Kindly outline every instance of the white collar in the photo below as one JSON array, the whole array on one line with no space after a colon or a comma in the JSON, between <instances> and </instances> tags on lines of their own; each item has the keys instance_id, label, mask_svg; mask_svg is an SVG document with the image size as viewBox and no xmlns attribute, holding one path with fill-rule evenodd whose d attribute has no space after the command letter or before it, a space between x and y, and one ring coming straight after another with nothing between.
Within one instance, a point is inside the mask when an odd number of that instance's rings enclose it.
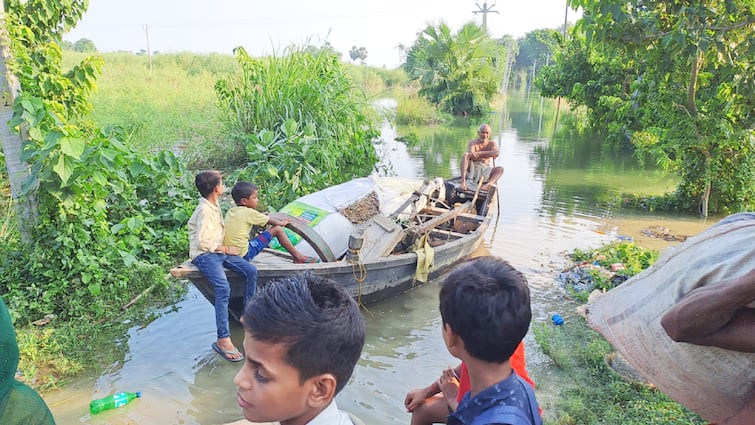
<instances>
[{"instance_id":1,"label":"white collar","mask_svg":"<svg viewBox=\"0 0 755 425\"><path fill-rule=\"evenodd\" d=\"M354 425L347 414L339 410L334 399L330 404L306 425Z\"/></svg>"}]
</instances>

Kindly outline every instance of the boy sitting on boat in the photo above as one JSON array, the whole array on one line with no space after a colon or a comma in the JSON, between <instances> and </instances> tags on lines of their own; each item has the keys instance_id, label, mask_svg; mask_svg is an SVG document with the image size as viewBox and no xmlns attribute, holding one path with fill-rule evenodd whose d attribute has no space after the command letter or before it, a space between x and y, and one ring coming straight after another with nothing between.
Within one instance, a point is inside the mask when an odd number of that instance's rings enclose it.
<instances>
[{"instance_id":1,"label":"boy sitting on boat","mask_svg":"<svg viewBox=\"0 0 755 425\"><path fill-rule=\"evenodd\" d=\"M215 170L209 170L198 173L195 179L195 185L201 196L198 204L188 223L191 261L213 286L215 293L215 313L217 333L217 341L212 343L212 348L227 360L234 362L242 361L243 358L234 345L230 337L228 305L230 296L230 286L225 273L224 267L237 272L244 277L245 282L244 303L248 302L255 293L257 284L257 269L250 263L241 258L237 247L224 244L224 222L218 201L224 190L221 173Z\"/></svg>"},{"instance_id":2,"label":"boy sitting on boat","mask_svg":"<svg viewBox=\"0 0 755 425\"><path fill-rule=\"evenodd\" d=\"M277 237L280 243L291 255L296 263L316 263L320 261L316 258L304 255L295 248L286 234L283 228L289 224L288 220L276 220L256 210L259 200L259 191L256 185L247 181L236 182L231 192L236 206L230 208L225 217L226 228L223 243L238 248L240 256L245 260L249 261L262 251L269 244L273 237ZM269 228L250 240L249 235L253 226L266 226L271 224Z\"/></svg>"},{"instance_id":3,"label":"boy sitting on boat","mask_svg":"<svg viewBox=\"0 0 755 425\"><path fill-rule=\"evenodd\" d=\"M326 278L306 272L290 278L271 282L263 286L247 306L242 321L245 331L244 341L245 363L233 380L238 387L237 401L246 419L253 422L278 422L282 425L301 424L358 425L362 422L339 409L334 398L346 385L360 356L365 340L365 324L358 306L345 289Z\"/></svg>"},{"instance_id":4,"label":"boy sitting on boat","mask_svg":"<svg viewBox=\"0 0 755 425\"><path fill-rule=\"evenodd\" d=\"M510 358L528 331L531 318L529 290L524 276L505 261L494 257L480 257L464 263L449 274L441 287L439 308L442 320L442 335L448 351L466 364L472 388L464 395L455 412L449 415L447 421L449 425L480 424L542 425L542 421L532 386L521 378L512 369Z\"/></svg>"}]
</instances>

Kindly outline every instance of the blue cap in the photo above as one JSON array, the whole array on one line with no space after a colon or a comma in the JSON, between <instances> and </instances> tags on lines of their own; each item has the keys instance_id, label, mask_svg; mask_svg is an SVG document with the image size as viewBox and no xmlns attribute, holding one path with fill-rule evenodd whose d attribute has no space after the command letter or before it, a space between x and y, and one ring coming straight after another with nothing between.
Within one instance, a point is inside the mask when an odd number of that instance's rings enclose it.
<instances>
[{"instance_id":1,"label":"blue cap","mask_svg":"<svg viewBox=\"0 0 755 425\"><path fill-rule=\"evenodd\" d=\"M141 398L142 394L141 391L136 391L136 396L137 398Z\"/></svg>"}]
</instances>

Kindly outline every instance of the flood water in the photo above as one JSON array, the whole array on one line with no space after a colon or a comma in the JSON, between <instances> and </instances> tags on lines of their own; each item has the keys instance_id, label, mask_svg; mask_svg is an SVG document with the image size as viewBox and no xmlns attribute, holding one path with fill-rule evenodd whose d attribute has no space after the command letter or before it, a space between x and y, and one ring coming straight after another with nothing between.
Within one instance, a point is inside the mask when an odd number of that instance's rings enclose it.
<instances>
[{"instance_id":1,"label":"flood water","mask_svg":"<svg viewBox=\"0 0 755 425\"><path fill-rule=\"evenodd\" d=\"M622 212L604 202L623 192L662 192L673 189L675 181L654 170L641 168L630 155L601 150L598 142L571 136L560 128L554 137L555 102L523 97L510 99L504 111L489 116L493 134L502 151L497 163L505 167L505 175L499 183L500 207L496 225L491 227L479 255L493 254L509 261L527 276L532 294L533 322L545 322L556 311L569 320L574 306L566 301L555 277L567 262L562 254L575 248L586 248L627 236L642 246L659 249L669 246L669 242L644 236L640 231L661 226L676 235L693 235L719 220ZM233 377L241 365L222 360L209 346L215 338L213 307L191 286L186 298L145 327L130 329L125 357L98 376L83 378L60 391L44 394L58 424L161 424L212 425L232 422L244 418L236 404ZM438 282L433 282L382 303L369 305L364 314L367 324L367 343L352 379L337 399L339 406L356 414L369 425L408 424L409 418L402 405L407 390L428 384L438 377L443 368L459 363L446 352L440 334L440 320L437 304ZM476 136L476 128L482 122L468 122L450 126L407 128L384 125L379 149L386 159L383 165L403 177L449 176L459 175L459 161L468 141ZM538 385L537 393L547 417L551 398L562 383L557 371L538 349L531 332L525 340L529 370ZM88 402L116 391L142 391L144 397L123 408L93 416L88 413ZM231 336L240 348L244 332L235 324ZM395 136L416 135L416 140L407 144L394 141ZM569 115L561 109L561 121L568 121Z\"/></svg>"}]
</instances>

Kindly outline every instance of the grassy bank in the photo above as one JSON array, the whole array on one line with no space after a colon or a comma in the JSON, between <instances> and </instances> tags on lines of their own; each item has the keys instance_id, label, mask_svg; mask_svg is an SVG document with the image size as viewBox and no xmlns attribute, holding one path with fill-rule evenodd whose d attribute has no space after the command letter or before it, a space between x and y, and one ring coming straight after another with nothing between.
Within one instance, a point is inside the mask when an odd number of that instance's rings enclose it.
<instances>
[{"instance_id":1,"label":"grassy bank","mask_svg":"<svg viewBox=\"0 0 755 425\"><path fill-rule=\"evenodd\" d=\"M539 324L533 327L535 338L540 348L552 361L560 373L560 382L565 384L558 388L553 408L546 416L548 425L626 424L703 424L707 422L650 385L643 383L634 376L627 377L615 371L606 361L606 356L616 351L598 332L591 329L582 315L569 315L564 325ZM576 250L570 254L575 268L586 270L579 284L567 283L566 288L572 299L565 302L564 310L574 310L586 300L591 290L608 290L652 265L658 257L658 252L642 248L632 243L621 242L609 244L593 250ZM614 272L611 264L620 264L624 267Z\"/></svg>"},{"instance_id":2,"label":"grassy bank","mask_svg":"<svg viewBox=\"0 0 755 425\"><path fill-rule=\"evenodd\" d=\"M605 361L605 356L616 350L598 333L590 329L585 319L576 316L560 326L544 324L534 327L536 340L544 353L549 356L561 373L561 385L555 398L555 406L546 416L546 424L555 425L620 424L625 425L668 424L707 424L704 420L653 387L627 379L613 370Z\"/></svg>"}]
</instances>

